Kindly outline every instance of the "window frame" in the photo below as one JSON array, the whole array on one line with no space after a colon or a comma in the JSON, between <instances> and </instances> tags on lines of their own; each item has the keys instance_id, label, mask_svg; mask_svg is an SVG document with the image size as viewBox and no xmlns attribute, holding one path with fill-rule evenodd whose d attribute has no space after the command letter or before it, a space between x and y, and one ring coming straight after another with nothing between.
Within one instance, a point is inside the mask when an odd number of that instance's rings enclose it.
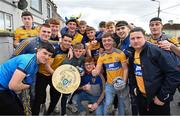
<instances>
[{"instance_id":1,"label":"window frame","mask_svg":"<svg viewBox=\"0 0 180 116\"><path fill-rule=\"evenodd\" d=\"M36 11L37 12L42 14L42 0L37 0L38 4L38 7L40 8L35 8L35 6L33 4L32 0L30 0L30 8Z\"/></svg>"},{"instance_id":2,"label":"window frame","mask_svg":"<svg viewBox=\"0 0 180 116\"><path fill-rule=\"evenodd\" d=\"M3 18L2 22L3 20L3 26L4 27L0 28L0 31L2 29L4 31L13 31L13 15L5 12L0 11L0 13L2 13ZM7 17L10 17L10 26L7 26Z\"/></svg>"}]
</instances>

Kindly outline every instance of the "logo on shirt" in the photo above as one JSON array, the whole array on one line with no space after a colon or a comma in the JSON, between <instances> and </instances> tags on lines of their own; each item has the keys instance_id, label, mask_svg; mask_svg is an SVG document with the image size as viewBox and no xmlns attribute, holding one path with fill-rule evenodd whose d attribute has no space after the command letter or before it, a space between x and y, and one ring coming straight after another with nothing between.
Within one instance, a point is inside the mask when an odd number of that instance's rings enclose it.
<instances>
[{"instance_id":1,"label":"logo on shirt","mask_svg":"<svg viewBox=\"0 0 180 116\"><path fill-rule=\"evenodd\" d=\"M140 65L135 64L135 75L138 76L142 76L142 70Z\"/></svg>"},{"instance_id":2,"label":"logo on shirt","mask_svg":"<svg viewBox=\"0 0 180 116\"><path fill-rule=\"evenodd\" d=\"M105 64L106 70L110 71L113 70L117 70L121 68L122 67L120 62L112 62L114 63Z\"/></svg>"}]
</instances>

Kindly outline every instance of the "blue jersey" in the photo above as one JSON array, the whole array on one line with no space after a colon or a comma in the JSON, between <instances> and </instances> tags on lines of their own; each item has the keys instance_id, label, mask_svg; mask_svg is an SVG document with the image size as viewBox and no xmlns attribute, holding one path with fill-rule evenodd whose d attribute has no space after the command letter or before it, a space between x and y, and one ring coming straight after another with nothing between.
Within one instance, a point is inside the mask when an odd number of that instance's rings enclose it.
<instances>
[{"instance_id":1,"label":"blue jersey","mask_svg":"<svg viewBox=\"0 0 180 116\"><path fill-rule=\"evenodd\" d=\"M103 88L103 82L101 77L100 76L94 77L90 74L85 74L85 75L81 77L81 81L80 86L83 86L89 83L91 86L91 90L87 92L91 95L96 96L100 96L102 92Z\"/></svg>"},{"instance_id":2,"label":"blue jersey","mask_svg":"<svg viewBox=\"0 0 180 116\"><path fill-rule=\"evenodd\" d=\"M13 58L0 65L0 90L9 90L8 84L12 77L14 72L15 72L16 69L20 70L26 74L26 76L23 81L25 82L23 83L27 83L32 84L34 82L35 74L37 73L38 69L36 54L23 54L25 55L20 55ZM29 83L30 82L32 83Z\"/></svg>"}]
</instances>

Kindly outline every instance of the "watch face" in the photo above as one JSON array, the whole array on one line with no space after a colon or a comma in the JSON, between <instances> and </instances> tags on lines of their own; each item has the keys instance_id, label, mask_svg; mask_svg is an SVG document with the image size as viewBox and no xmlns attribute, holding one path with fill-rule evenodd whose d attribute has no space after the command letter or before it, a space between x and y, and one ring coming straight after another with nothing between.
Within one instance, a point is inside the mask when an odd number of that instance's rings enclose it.
<instances>
[{"instance_id":1,"label":"watch face","mask_svg":"<svg viewBox=\"0 0 180 116\"><path fill-rule=\"evenodd\" d=\"M79 72L76 68L76 67L73 66L68 64L64 64L66 65L62 65L57 68L53 74L52 79L52 83L56 90L60 92L61 93L67 94L72 93L79 87L80 83L80 76Z\"/></svg>"}]
</instances>

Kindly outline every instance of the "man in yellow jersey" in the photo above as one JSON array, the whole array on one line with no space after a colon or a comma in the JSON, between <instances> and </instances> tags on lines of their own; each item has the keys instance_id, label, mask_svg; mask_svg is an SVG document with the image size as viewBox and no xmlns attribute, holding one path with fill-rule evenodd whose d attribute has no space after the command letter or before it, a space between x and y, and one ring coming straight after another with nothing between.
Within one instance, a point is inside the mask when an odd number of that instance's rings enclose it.
<instances>
[{"instance_id":1,"label":"man in yellow jersey","mask_svg":"<svg viewBox=\"0 0 180 116\"><path fill-rule=\"evenodd\" d=\"M14 35L15 33L15 39L14 44L15 46L19 45L19 43L23 40L27 38L35 37L38 36L39 30L38 28L33 26L33 18L32 14L28 11L23 11L25 12L22 12L21 18L24 25L16 29Z\"/></svg>"},{"instance_id":2,"label":"man in yellow jersey","mask_svg":"<svg viewBox=\"0 0 180 116\"><path fill-rule=\"evenodd\" d=\"M122 79L126 84L127 80L127 76L128 70L125 54L122 51L117 49L113 47L113 42L112 34L107 32L102 35L102 41L105 51L102 55L100 55L98 59L96 68L92 71L92 75L95 76L101 73L102 66L104 65L106 70L107 76L107 81L105 87L105 106L104 111L105 115L111 114L111 110L114 98L114 97L117 93L118 97L118 107L119 115L123 115L128 114L128 110L130 110L129 90L127 84L124 89L120 90L118 90L114 87L113 82L114 79L118 78Z\"/></svg>"},{"instance_id":3,"label":"man in yellow jersey","mask_svg":"<svg viewBox=\"0 0 180 116\"><path fill-rule=\"evenodd\" d=\"M60 93L53 87L52 82L52 78L51 78L54 71L63 61L67 55L68 51L71 46L72 40L72 36L69 34L67 33L62 36L62 40L58 44L54 44L55 50L55 52L52 59L49 60L49 64L44 65L40 65L39 71L38 71L36 80L35 93L35 99L33 102L32 114L35 115L39 115L40 109L41 104L45 104L46 100L46 91L47 85L50 85L50 104L48 109L46 113L48 115L52 113L53 112L56 105L59 100L61 93ZM62 110L64 110L64 106L63 108L61 107Z\"/></svg>"},{"instance_id":4,"label":"man in yellow jersey","mask_svg":"<svg viewBox=\"0 0 180 116\"><path fill-rule=\"evenodd\" d=\"M150 35L152 35L149 41L150 42L154 44L156 44L163 49L168 51L172 51L174 53L178 56L180 57L180 45L177 38L172 37L169 35L163 33L162 30L163 26L162 21L159 17L154 17L156 18L153 18L150 20L149 27L151 31L152 34Z\"/></svg>"},{"instance_id":5,"label":"man in yellow jersey","mask_svg":"<svg viewBox=\"0 0 180 116\"><path fill-rule=\"evenodd\" d=\"M88 56L93 57L95 60L96 62L99 56L100 42L97 41L95 36L96 32L96 30L92 27L88 26L90 27L87 27L86 32L88 39L88 41L90 42L86 43L87 51L88 52L86 52Z\"/></svg>"},{"instance_id":6,"label":"man in yellow jersey","mask_svg":"<svg viewBox=\"0 0 180 116\"><path fill-rule=\"evenodd\" d=\"M176 78L180 76L180 72L175 66L175 62L172 58L168 53L157 46L150 43L146 41L145 35L145 31L141 28L140 27L136 27L130 31L130 43L133 49L132 52L131 56L129 58L129 80L131 89L134 91L134 94L137 98L137 104L140 116L141 115L170 115L170 100L171 102L176 89L180 84L180 78Z\"/></svg>"},{"instance_id":7,"label":"man in yellow jersey","mask_svg":"<svg viewBox=\"0 0 180 116\"><path fill-rule=\"evenodd\" d=\"M68 33L72 34L73 38L72 45L74 45L76 43L83 43L82 39L83 41L83 35L82 35L78 32L77 31L78 22L77 18L73 17L70 17L66 22L66 24L67 26L63 28L62 27L61 34L62 35L66 33Z\"/></svg>"}]
</instances>

